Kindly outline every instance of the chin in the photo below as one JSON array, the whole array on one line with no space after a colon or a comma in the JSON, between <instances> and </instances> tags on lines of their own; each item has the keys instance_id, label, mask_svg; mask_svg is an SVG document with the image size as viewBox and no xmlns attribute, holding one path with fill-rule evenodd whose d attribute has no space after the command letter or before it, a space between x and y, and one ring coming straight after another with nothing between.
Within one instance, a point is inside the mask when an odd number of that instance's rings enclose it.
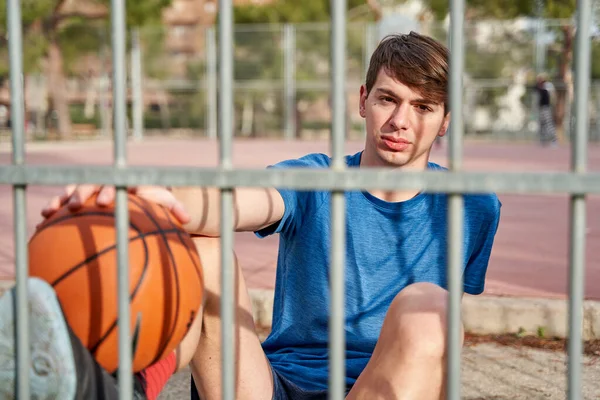
<instances>
[{"instance_id":1,"label":"chin","mask_svg":"<svg viewBox=\"0 0 600 400\"><path fill-rule=\"evenodd\" d=\"M407 154L396 152L385 152L382 154L381 152L379 155L380 160L385 164L392 167L402 167L408 164L411 160L409 155Z\"/></svg>"}]
</instances>

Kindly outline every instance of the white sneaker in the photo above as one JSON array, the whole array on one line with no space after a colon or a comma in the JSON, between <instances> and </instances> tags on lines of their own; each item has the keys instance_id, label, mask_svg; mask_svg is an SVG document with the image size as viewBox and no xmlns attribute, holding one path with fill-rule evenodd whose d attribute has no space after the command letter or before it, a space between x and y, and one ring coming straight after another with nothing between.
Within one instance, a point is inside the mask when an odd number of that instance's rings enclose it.
<instances>
[{"instance_id":1,"label":"white sneaker","mask_svg":"<svg viewBox=\"0 0 600 400\"><path fill-rule=\"evenodd\" d=\"M66 400L74 398L77 388L77 378L72 347L68 329L58 300L52 287L44 281L37 278L28 278L27 284L28 290L30 346L29 384L30 388L30 397L37 400L48 399ZM15 313L16 299L16 291L13 287L0 298L0 400L14 399L16 388L16 345L15 341L16 329L16 317Z\"/></svg>"}]
</instances>

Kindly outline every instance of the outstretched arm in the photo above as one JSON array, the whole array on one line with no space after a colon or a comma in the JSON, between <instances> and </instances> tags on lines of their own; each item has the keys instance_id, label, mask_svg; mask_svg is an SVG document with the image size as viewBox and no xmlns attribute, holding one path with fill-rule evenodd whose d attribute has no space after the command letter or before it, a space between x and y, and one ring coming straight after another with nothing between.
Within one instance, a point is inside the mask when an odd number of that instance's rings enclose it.
<instances>
[{"instance_id":1,"label":"outstretched arm","mask_svg":"<svg viewBox=\"0 0 600 400\"><path fill-rule=\"evenodd\" d=\"M284 211L284 203L282 197L276 189L256 188L237 188L233 190L234 202L234 222L236 231L257 231L278 222L282 218ZM205 236L220 236L221 205L220 198L220 191L216 188L181 187L172 189L172 193L177 200L189 214L190 220L185 225L188 232Z\"/></svg>"},{"instance_id":2,"label":"outstretched arm","mask_svg":"<svg viewBox=\"0 0 600 400\"><path fill-rule=\"evenodd\" d=\"M180 222L184 224L187 231L193 234L216 237L220 235L220 192L217 188L195 187L187 187L168 189L163 187L151 186L141 186L129 189L132 193L163 206L170 210ZM256 231L278 222L283 216L285 208L283 198L277 190L261 188L235 188L234 192L234 219L236 231ZM85 185L67 187L63 195L52 198L42 211L42 215L47 218L65 204L72 210L79 209L93 194L98 193L97 202L98 206L107 206L113 203L115 198L115 188L111 186Z\"/></svg>"}]
</instances>

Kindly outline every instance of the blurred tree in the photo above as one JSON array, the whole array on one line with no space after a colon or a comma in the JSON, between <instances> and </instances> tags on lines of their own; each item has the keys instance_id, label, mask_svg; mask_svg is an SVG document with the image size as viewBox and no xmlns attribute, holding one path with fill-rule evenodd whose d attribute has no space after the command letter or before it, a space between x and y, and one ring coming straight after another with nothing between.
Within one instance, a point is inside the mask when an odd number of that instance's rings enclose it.
<instances>
[{"instance_id":1,"label":"blurred tree","mask_svg":"<svg viewBox=\"0 0 600 400\"><path fill-rule=\"evenodd\" d=\"M557 97L555 115L559 140L564 141L564 120L568 103L569 92L571 94L573 84L571 70L575 28L571 22L576 10L576 0L544 0L542 4L543 8L541 14L536 8L536 3L532 1L512 0L497 0L493 1L481 0L466 0L467 9L465 19L470 20L487 18L510 19L522 16L534 17L539 15L546 18L564 20L559 29L562 38L559 44L560 47L557 52L557 69L555 78L557 90ZM425 0L435 16L439 19L445 18L449 10L448 0Z\"/></svg>"},{"instance_id":2,"label":"blurred tree","mask_svg":"<svg viewBox=\"0 0 600 400\"><path fill-rule=\"evenodd\" d=\"M280 80L283 60L282 46L276 43L282 36L281 31L276 29L264 29L259 32L241 32L236 35L236 48L235 79L253 79ZM328 23L331 19L330 0L305 0L301 2L293 0L280 0L266 5L249 4L234 6L234 22L240 24ZM315 26L297 33L295 50L296 66L296 80L300 82L319 79L329 73L328 66L330 55L330 36L329 29ZM362 67L363 42L364 38L360 30L348 28L348 43L347 52L349 63L348 68L349 74ZM320 90L297 90L296 95L296 136L301 133L304 116L298 105L304 102L313 102L328 95L328 91ZM368 4L366 0L349 0L347 6L349 10ZM378 17L374 10L362 18L371 21ZM275 106L281 108L283 102L278 102ZM369 0L372 5L377 1Z\"/></svg>"},{"instance_id":3,"label":"blurred tree","mask_svg":"<svg viewBox=\"0 0 600 400\"><path fill-rule=\"evenodd\" d=\"M594 80L600 80L600 40L598 39L597 39L592 42L592 52L591 56L592 64L592 72L591 72L593 81Z\"/></svg>"},{"instance_id":4,"label":"blurred tree","mask_svg":"<svg viewBox=\"0 0 600 400\"><path fill-rule=\"evenodd\" d=\"M66 139L72 136L72 129L66 87L66 75L82 57L90 53L97 54L108 37L110 0L21 0L24 40L37 44L32 48L25 46L25 65L32 69L43 69L48 79L48 87L51 106L57 113L59 137ZM160 22L161 10L170 4L170 0L146 0L128 2L126 9L126 21L128 26L139 26L144 24ZM0 0L0 40L6 41L6 0ZM42 59L35 56L43 53ZM31 62L37 58L37 63Z\"/></svg>"}]
</instances>

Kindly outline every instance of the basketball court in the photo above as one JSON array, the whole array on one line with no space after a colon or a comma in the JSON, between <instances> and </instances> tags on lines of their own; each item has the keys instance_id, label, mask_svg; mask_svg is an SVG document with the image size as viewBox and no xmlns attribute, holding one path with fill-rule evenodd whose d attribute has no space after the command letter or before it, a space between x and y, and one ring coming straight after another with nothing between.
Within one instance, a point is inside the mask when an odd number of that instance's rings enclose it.
<instances>
[{"instance_id":1,"label":"basketball court","mask_svg":"<svg viewBox=\"0 0 600 400\"><path fill-rule=\"evenodd\" d=\"M503 205L500 225L489 267L485 294L494 295L566 298L568 283L568 266L569 204L567 195L538 196L499 194ZM570 149L566 147L558 148L542 148L533 144L518 144L465 142L464 168L471 171L523 171L534 172L569 171ZM183 139L148 138L141 142L128 144L128 161L135 165L158 166L218 166L218 145L215 141ZM30 165L112 164L112 143L106 140L71 143L37 143L28 145L26 162ZM233 147L233 159L235 167L262 168L277 161L301 156L311 152L328 152L328 141L295 141L237 140ZM235 235L235 247L250 288L273 288L275 277L277 237L260 240L248 232ZM585 285L585 299L600 300L600 222L600 196L589 196L587 203L587 263ZM13 204L10 186L0 186L0 201L3 206L0 213L0 280L11 280L14 274L13 227ZM59 193L62 187L31 186L27 191L27 222L30 235L40 221L39 211L51 196ZM600 171L600 146L589 145L589 171ZM11 164L10 145L4 142L0 147L0 165ZM447 149L443 146L434 149L432 160L445 166ZM362 141L346 143L346 153L356 152L363 147Z\"/></svg>"}]
</instances>

